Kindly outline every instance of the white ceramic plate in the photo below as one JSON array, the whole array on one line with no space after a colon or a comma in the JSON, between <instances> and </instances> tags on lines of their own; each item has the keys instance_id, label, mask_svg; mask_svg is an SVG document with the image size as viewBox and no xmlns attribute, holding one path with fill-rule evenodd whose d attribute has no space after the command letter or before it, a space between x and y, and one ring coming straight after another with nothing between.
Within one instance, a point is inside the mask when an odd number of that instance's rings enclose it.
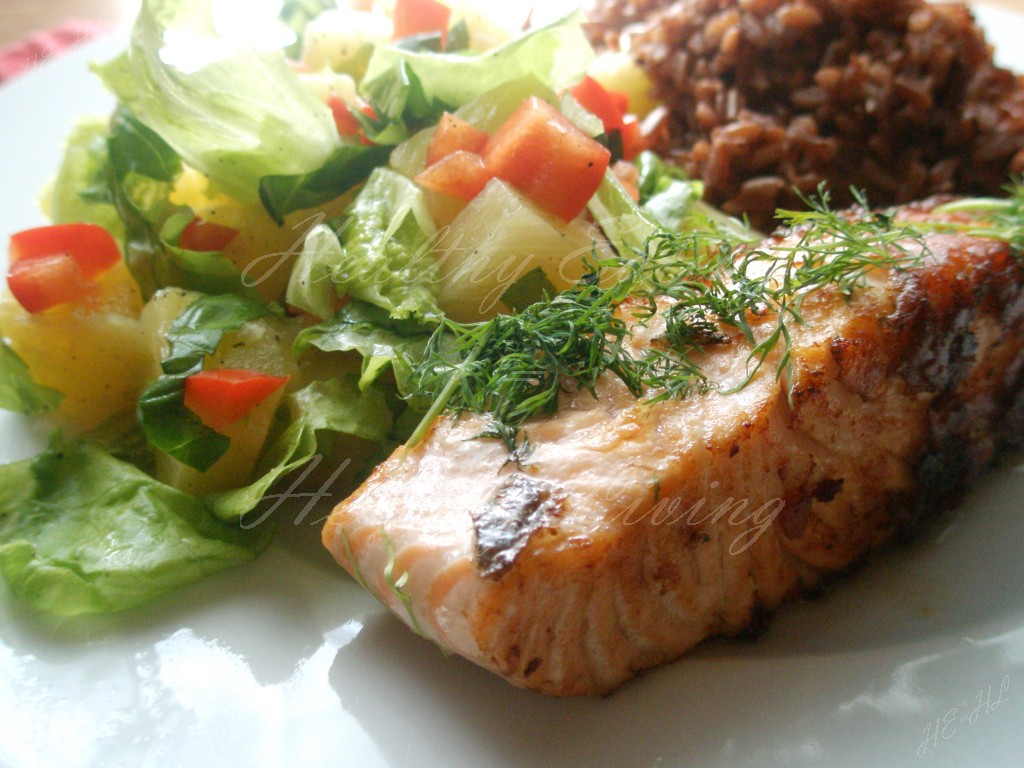
<instances>
[{"instance_id":1,"label":"white ceramic plate","mask_svg":"<svg viewBox=\"0 0 1024 768\"><path fill-rule=\"evenodd\" d=\"M958 511L945 515L912 544L845 579L823 599L787 607L757 642L714 642L600 700L554 700L511 688L502 681L414 636L346 578L319 545L315 518L284 527L281 538L253 565L215 577L124 616L55 621L25 611L0 585L0 762L9 766L334 766L406 768L505 766L655 767L684 766L1024 766L1024 569L1024 462L1010 461L988 475ZM0 89L0 237L42 220L33 207L37 192L58 163L62 137L77 114L106 112L110 103L86 70L87 59L111 56L119 46L108 40L62 58ZM4 413L0 418L0 462L30 455L42 436L24 421ZM1024 31L1024 19L996 12L982 15L1006 61L1024 69L1024 54L1014 48Z\"/></svg>"}]
</instances>

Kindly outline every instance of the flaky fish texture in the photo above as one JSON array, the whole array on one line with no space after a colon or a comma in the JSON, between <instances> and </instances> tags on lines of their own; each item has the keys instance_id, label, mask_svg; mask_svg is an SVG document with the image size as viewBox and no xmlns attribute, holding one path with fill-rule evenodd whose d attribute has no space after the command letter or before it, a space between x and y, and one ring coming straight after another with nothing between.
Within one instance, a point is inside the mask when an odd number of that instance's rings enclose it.
<instances>
[{"instance_id":1,"label":"flaky fish texture","mask_svg":"<svg viewBox=\"0 0 1024 768\"><path fill-rule=\"evenodd\" d=\"M828 287L807 296L792 338L792 380L778 379L772 360L735 394L712 391L653 404L633 396L614 376L602 378L595 397L586 392L565 393L557 413L525 425L533 451L517 466L499 440L478 438L488 424L484 415L443 416L423 441L384 462L355 494L335 508L322 531L325 544L342 566L416 631L519 686L554 695L602 694L642 671L677 657L707 637L742 634L768 612L865 556L928 514L956 503L964 488L990 464L1001 440L1020 433L1022 364L1024 360L1024 272L1006 243L958 234L930 234L921 263L907 270L876 268L850 301ZM747 372L749 345L735 334L730 342L708 347L698 361L712 380L740 382ZM654 320L635 327L631 343L638 355L663 329ZM904 218L924 216L930 205L906 209Z\"/></svg>"}]
</instances>

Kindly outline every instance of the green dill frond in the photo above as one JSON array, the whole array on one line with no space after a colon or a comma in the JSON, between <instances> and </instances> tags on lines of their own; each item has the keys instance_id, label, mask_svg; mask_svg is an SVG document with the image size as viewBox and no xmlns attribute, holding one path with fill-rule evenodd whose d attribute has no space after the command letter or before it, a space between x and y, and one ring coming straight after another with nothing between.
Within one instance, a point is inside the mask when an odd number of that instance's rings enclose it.
<instances>
[{"instance_id":1,"label":"green dill frond","mask_svg":"<svg viewBox=\"0 0 1024 768\"><path fill-rule=\"evenodd\" d=\"M435 396L434 405L409 443L416 443L440 411L491 413L494 424L488 435L500 438L512 452L516 449L516 435L524 422L536 415L557 411L559 393L583 389L594 394L598 378L607 371L619 377L638 398L643 390L640 367L624 348L629 328L614 310L622 299L616 290L600 288L596 279L584 277L576 287L509 315L501 315L482 323L462 324L446 319L432 336L422 363L413 369L412 378L418 394ZM596 276L598 267L591 265L590 275Z\"/></svg>"},{"instance_id":2,"label":"green dill frond","mask_svg":"<svg viewBox=\"0 0 1024 768\"><path fill-rule=\"evenodd\" d=\"M828 286L849 301L877 268L903 271L919 265L928 255L925 233L948 229L1004 239L1024 254L1024 187L1017 185L1009 199L964 201L944 207L948 211L969 211L986 219L980 223L898 222L894 211L873 212L862 192L852 191L858 207L836 212L824 187L805 201L808 210L779 212L785 224L781 235L753 242L748 229L696 205L684 232L658 231L647 239L643 252L628 252L616 259L589 262L587 274L574 288L531 305L521 311L473 325L444 321L431 339L426 356L412 374L418 394L434 398L434 404L409 444L420 439L441 411L488 413L492 423L480 436L501 439L516 463L530 453L521 428L531 418L556 411L560 393L583 390L595 395L599 376L612 373L637 397L659 402L713 389L727 395L744 388L771 359L775 377L792 387L792 328L802 324L801 307L808 297ZM749 343L745 377L729 386L708 379L698 363L700 353L712 346L729 343L728 328ZM632 326L647 326L657 319L665 328L639 356L627 349ZM617 310L626 298L630 298L628 323Z\"/></svg>"},{"instance_id":3,"label":"green dill frond","mask_svg":"<svg viewBox=\"0 0 1024 768\"><path fill-rule=\"evenodd\" d=\"M408 571L403 571L401 575L396 578L394 574L396 563L396 556L393 544L385 529L382 527L380 532L385 546L387 560L382 574L387 586L396 596L405 609L410 622L410 625L414 632L424 638L428 637L419 622L413 609L412 596L403 589L409 577Z\"/></svg>"},{"instance_id":4,"label":"green dill frond","mask_svg":"<svg viewBox=\"0 0 1024 768\"><path fill-rule=\"evenodd\" d=\"M1009 196L1003 199L995 198L972 198L955 201L939 207L935 212L942 214L969 213L980 221L957 225L949 222L936 222L932 225L934 229L959 231L970 236L987 237L1007 242L1017 259L1024 259L1024 179L1018 178L1007 189Z\"/></svg>"}]
</instances>

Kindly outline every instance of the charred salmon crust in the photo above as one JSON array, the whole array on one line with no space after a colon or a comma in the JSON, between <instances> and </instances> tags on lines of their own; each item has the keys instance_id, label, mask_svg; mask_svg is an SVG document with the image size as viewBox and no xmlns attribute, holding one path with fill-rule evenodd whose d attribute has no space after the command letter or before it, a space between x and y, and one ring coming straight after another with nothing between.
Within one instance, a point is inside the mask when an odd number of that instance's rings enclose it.
<instances>
[{"instance_id":1,"label":"charred salmon crust","mask_svg":"<svg viewBox=\"0 0 1024 768\"><path fill-rule=\"evenodd\" d=\"M1018 436L1024 410L1020 401L1024 354L1024 273L1006 243L956 234L932 234L922 263L907 271L876 269L849 302L828 288L812 293L802 305L803 325L793 328L791 389L766 367L734 395L710 392L653 404L634 397L614 377L603 378L596 394L566 393L557 414L527 423L533 454L517 467L498 440L476 439L487 421L482 416L443 417L419 445L398 451L330 515L322 537L335 558L404 621L430 639L521 686L557 696L607 693L638 672L677 657L708 636L741 634L763 615L871 552L927 515L956 503L963 490L991 463L1001 438ZM742 379L748 351L742 338L704 351L701 365L717 382ZM631 343L639 351L660 333L655 321L634 328Z\"/></svg>"}]
</instances>

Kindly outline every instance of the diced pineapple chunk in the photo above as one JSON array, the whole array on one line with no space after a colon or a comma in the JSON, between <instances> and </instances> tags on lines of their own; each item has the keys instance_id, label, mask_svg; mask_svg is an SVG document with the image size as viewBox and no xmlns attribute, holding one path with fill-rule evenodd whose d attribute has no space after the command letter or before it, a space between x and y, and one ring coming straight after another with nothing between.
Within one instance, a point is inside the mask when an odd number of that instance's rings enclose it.
<instances>
[{"instance_id":1,"label":"diced pineapple chunk","mask_svg":"<svg viewBox=\"0 0 1024 768\"><path fill-rule=\"evenodd\" d=\"M55 415L57 423L71 434L94 428L116 415L134 410L138 394L152 369L150 348L138 315L142 305L138 288L122 262L97 278L98 290L80 306L65 304L34 314L27 313L10 295L0 300L0 333L26 364L35 382L62 392L65 396Z\"/></svg>"},{"instance_id":2,"label":"diced pineapple chunk","mask_svg":"<svg viewBox=\"0 0 1024 768\"><path fill-rule=\"evenodd\" d=\"M330 217L340 215L346 204L345 199L336 200L324 206L322 211L299 211L286 216L284 226L278 226L260 204L244 205L222 194L210 195L208 188L208 178L194 169L186 168L177 181L170 197L172 204L190 206L197 216L205 221L235 229L239 233L224 250L223 254L242 271L246 284L255 285L265 300L274 301L282 297L287 285L293 263L301 252L307 232L315 225Z\"/></svg>"},{"instance_id":3,"label":"diced pineapple chunk","mask_svg":"<svg viewBox=\"0 0 1024 768\"><path fill-rule=\"evenodd\" d=\"M628 53L621 51L605 51L597 56L591 64L588 71L590 76L608 90L621 92L628 95L628 110L642 119L660 104L654 96L654 86L644 70Z\"/></svg>"},{"instance_id":4,"label":"diced pineapple chunk","mask_svg":"<svg viewBox=\"0 0 1024 768\"><path fill-rule=\"evenodd\" d=\"M151 362L148 379L155 379L162 373L160 362L167 357L170 352L169 344L167 340L167 331L172 323L201 294L177 288L162 289L152 296L143 309L140 317L140 321L147 340Z\"/></svg>"},{"instance_id":5,"label":"diced pineapple chunk","mask_svg":"<svg viewBox=\"0 0 1024 768\"><path fill-rule=\"evenodd\" d=\"M446 0L445 4L451 8L451 27L463 21L469 33L470 49L477 52L483 52L503 44L520 34L528 20L529 9L525 4L482 2L478 0Z\"/></svg>"},{"instance_id":6,"label":"diced pineapple chunk","mask_svg":"<svg viewBox=\"0 0 1024 768\"><path fill-rule=\"evenodd\" d=\"M276 411L286 390L282 387L223 432L230 440L230 448L208 471L201 472L182 463L162 452L158 452L156 476L160 481L191 494L203 496L242 486L250 481L254 468L266 441Z\"/></svg>"},{"instance_id":7,"label":"diced pineapple chunk","mask_svg":"<svg viewBox=\"0 0 1024 768\"><path fill-rule=\"evenodd\" d=\"M321 101L327 103L332 97L339 98L347 104L356 103L358 96L357 87L354 79L349 75L326 69L317 71L297 73L299 78Z\"/></svg>"},{"instance_id":8,"label":"diced pineapple chunk","mask_svg":"<svg viewBox=\"0 0 1024 768\"><path fill-rule=\"evenodd\" d=\"M273 318L264 318L246 324L236 332L225 334L214 355L208 356L204 366L205 370L220 368L236 368L253 370L277 376L295 376L298 372L295 360L291 353L291 347L299 327L296 323Z\"/></svg>"},{"instance_id":9,"label":"diced pineapple chunk","mask_svg":"<svg viewBox=\"0 0 1024 768\"><path fill-rule=\"evenodd\" d=\"M495 179L454 219L435 247L440 280L439 303L442 309L455 320L467 322L488 318L506 309L499 299L519 278L540 267L556 290L564 290L572 286L585 272L584 259L590 257L595 247L599 259L609 258L612 253L593 225L582 219L566 223L542 211L502 181Z\"/></svg>"},{"instance_id":10,"label":"diced pineapple chunk","mask_svg":"<svg viewBox=\"0 0 1024 768\"><path fill-rule=\"evenodd\" d=\"M282 387L223 432L231 440L229 450L208 471L200 472L162 453L157 454L157 479L191 494L206 495L241 486L249 482L274 420L274 415L286 390ZM215 354L208 356L203 369L234 368L253 370L280 376L298 376L299 370L290 352L296 329L283 321L270 318L250 322L237 331L224 336ZM155 295L144 312L144 321L158 342L165 336L167 327L194 298L195 294L173 290ZM167 353L164 347L161 357Z\"/></svg>"},{"instance_id":11,"label":"diced pineapple chunk","mask_svg":"<svg viewBox=\"0 0 1024 768\"><path fill-rule=\"evenodd\" d=\"M392 33L392 23L383 13L341 8L325 12L313 20L306 26L303 37L302 62L312 70L319 70L325 67L359 77L364 73L375 45L388 43Z\"/></svg>"}]
</instances>

